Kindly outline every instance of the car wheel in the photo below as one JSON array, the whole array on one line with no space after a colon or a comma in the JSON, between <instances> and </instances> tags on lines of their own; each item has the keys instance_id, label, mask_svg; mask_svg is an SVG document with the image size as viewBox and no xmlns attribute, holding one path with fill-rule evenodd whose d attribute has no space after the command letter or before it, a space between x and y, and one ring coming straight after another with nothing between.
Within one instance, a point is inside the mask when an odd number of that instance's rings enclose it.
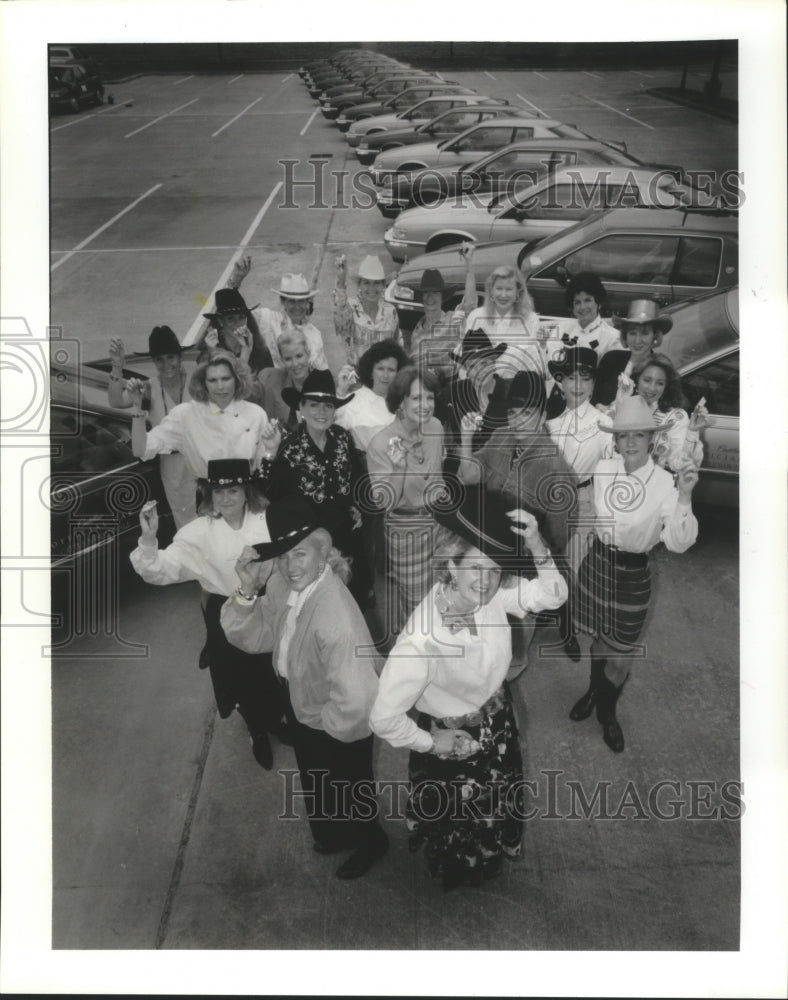
<instances>
[{"instance_id":1,"label":"car wheel","mask_svg":"<svg viewBox=\"0 0 788 1000\"><path fill-rule=\"evenodd\" d=\"M416 163L406 162L397 166L396 170L399 172L414 172L420 170L425 169L425 165L421 163Z\"/></svg>"},{"instance_id":2,"label":"car wheel","mask_svg":"<svg viewBox=\"0 0 788 1000\"><path fill-rule=\"evenodd\" d=\"M442 234L434 237L429 240L425 248L427 253L443 249L452 246L459 245L466 241L463 237L457 234Z\"/></svg>"}]
</instances>

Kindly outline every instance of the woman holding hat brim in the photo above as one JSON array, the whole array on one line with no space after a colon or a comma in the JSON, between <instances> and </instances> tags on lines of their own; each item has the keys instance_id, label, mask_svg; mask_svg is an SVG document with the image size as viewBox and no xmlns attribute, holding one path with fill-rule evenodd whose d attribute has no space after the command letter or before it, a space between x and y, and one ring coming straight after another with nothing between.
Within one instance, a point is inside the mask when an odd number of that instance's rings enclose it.
<instances>
[{"instance_id":1,"label":"woman holding hat brim","mask_svg":"<svg viewBox=\"0 0 788 1000\"><path fill-rule=\"evenodd\" d=\"M279 348L279 338L285 333L293 334L297 331L303 335L309 348L309 361L311 369L328 369L328 364L325 355L322 334L309 318L312 312L315 292L309 285L303 274L286 273L281 276L279 289L271 289L279 296L281 311L257 305L250 312L259 328L263 342L270 353L273 365L278 368L285 367ZM250 272L252 264L251 257L247 256L236 262L227 284L229 288L239 288L243 280Z\"/></svg>"},{"instance_id":2,"label":"woman holding hat brim","mask_svg":"<svg viewBox=\"0 0 788 1000\"><path fill-rule=\"evenodd\" d=\"M378 688L375 648L362 614L345 585L350 570L333 544L330 534L319 524L313 507L297 495L273 502L266 511L270 542L243 551L235 566L240 586L221 611L221 623L229 640L250 654L269 650L282 684L288 721L301 779L301 786L316 852L329 855L346 849L355 851L335 872L342 879L358 878L387 851L388 839L376 819L372 762L373 738L367 719ZM270 576L261 560L276 559L277 571Z\"/></svg>"},{"instance_id":3,"label":"woman holding hat brim","mask_svg":"<svg viewBox=\"0 0 788 1000\"><path fill-rule=\"evenodd\" d=\"M220 718L227 718L237 708L247 725L255 757L263 767L270 770L273 760L268 731L287 736L281 724L283 708L279 687L274 678L270 658L244 653L228 641L219 620L222 605L237 586L234 563L246 546L270 541L267 523L256 494L250 485L249 461L243 459L224 459L208 462L207 477L202 483L204 500L198 517L178 531L171 545L164 549L158 549L157 537L158 519L155 511L142 511L140 515L141 535L138 546L130 555L132 567L147 582L158 586L196 580L202 588L202 608L207 630L206 656Z\"/></svg>"},{"instance_id":4,"label":"woman holding hat brim","mask_svg":"<svg viewBox=\"0 0 788 1000\"><path fill-rule=\"evenodd\" d=\"M494 391L496 383L495 369L497 360L507 349L506 343L493 346L483 329L474 329L465 333L459 346L449 352L449 359L457 369L447 382L441 386L436 401L436 414L444 425L447 450L457 462L460 458L463 417L479 414L473 421L478 425L473 433L472 444L473 451L480 448L489 438L493 431L506 423L506 413L500 409Z\"/></svg>"},{"instance_id":5,"label":"woman holding hat brim","mask_svg":"<svg viewBox=\"0 0 788 1000\"><path fill-rule=\"evenodd\" d=\"M237 289L230 287L216 290L214 311L203 314L210 322L209 328L204 337L202 349L198 356L198 363L202 363L217 352L227 352L239 359L253 376L273 364L272 356L263 339L254 315Z\"/></svg>"},{"instance_id":6,"label":"woman holding hat brim","mask_svg":"<svg viewBox=\"0 0 788 1000\"><path fill-rule=\"evenodd\" d=\"M672 327L672 318L659 313L657 303L648 299L630 301L627 317L613 319L614 325L620 330L622 349L607 351L599 363L592 404L608 406L614 402L620 383L627 385L632 369L645 362L660 345L663 337Z\"/></svg>"},{"instance_id":7,"label":"woman holding hat brim","mask_svg":"<svg viewBox=\"0 0 788 1000\"><path fill-rule=\"evenodd\" d=\"M156 367L156 374L144 383L141 403L147 411L147 418L153 427L157 426L174 407L189 400L188 376L182 362L182 348L171 328L165 325L154 327L149 337L149 353ZM176 530L182 527L196 517L194 478L183 456L179 453L161 454L159 462L159 472ZM123 376L125 350L121 338L111 338L110 345L111 372L109 376L108 401L111 406L124 409L134 406L131 393L124 387Z\"/></svg>"},{"instance_id":8,"label":"woman holding hat brim","mask_svg":"<svg viewBox=\"0 0 788 1000\"><path fill-rule=\"evenodd\" d=\"M297 409L301 420L299 426L282 440L278 432L272 439L270 448L276 457L262 464L257 484L271 501L290 495L301 495L312 504L322 525L329 530L338 549L352 560L353 576L350 585L351 591L362 606L366 606L371 588L361 529L361 516L355 501L356 486L365 473L349 432L334 423L335 411L350 402L353 396L338 398L333 377L329 371L316 370L308 375L301 389L285 388L282 394L286 404Z\"/></svg>"},{"instance_id":9,"label":"woman holding hat brim","mask_svg":"<svg viewBox=\"0 0 788 1000\"><path fill-rule=\"evenodd\" d=\"M600 460L594 472L594 503L596 515L593 544L579 570L574 614L577 627L593 636L591 646L591 678L588 691L574 705L569 716L574 722L586 719L595 708L605 742L615 753L624 750L624 737L616 716L616 704L629 673L629 666L646 619L651 594L648 552L661 540L669 551L680 553L691 547L697 538L698 525L691 506L692 491L698 479L697 469L690 462L679 471L675 488L672 474L654 464L650 454L656 430L650 410L643 399L635 395L619 402L612 427L602 429L612 434L618 454L614 458Z\"/></svg>"},{"instance_id":10,"label":"woman holding hat brim","mask_svg":"<svg viewBox=\"0 0 788 1000\"><path fill-rule=\"evenodd\" d=\"M375 342L391 338L402 345L397 314L394 306L384 301L385 273L380 259L372 255L366 256L358 269L358 296L348 296L346 289L346 259L343 254L335 258L336 282L333 292L333 307L335 331L338 338L345 343L347 351L347 362L355 365L361 355Z\"/></svg>"},{"instance_id":11,"label":"woman holding hat brim","mask_svg":"<svg viewBox=\"0 0 788 1000\"><path fill-rule=\"evenodd\" d=\"M399 636L382 671L378 693L370 715L370 728L393 746L410 749L409 772L411 786L406 815L412 852L424 845L429 873L448 890L458 885L479 885L500 872L504 858L519 858L523 829L523 769L518 730L506 678L512 655L511 632L507 618L559 607L566 600L567 588L540 536L535 518L521 509L512 510L504 498L490 494L480 506L478 496L471 494L459 505L433 506L434 516L448 534L434 557L438 582L425 597L413 618L424 625ZM534 579L514 575L523 563L518 535L536 566Z\"/></svg>"}]
</instances>

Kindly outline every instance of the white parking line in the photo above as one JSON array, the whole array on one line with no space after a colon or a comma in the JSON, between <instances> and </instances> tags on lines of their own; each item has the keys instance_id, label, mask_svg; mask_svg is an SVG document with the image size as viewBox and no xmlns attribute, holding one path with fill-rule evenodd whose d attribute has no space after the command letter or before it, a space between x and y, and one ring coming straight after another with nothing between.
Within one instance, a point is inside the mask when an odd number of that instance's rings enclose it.
<instances>
[{"instance_id":1,"label":"white parking line","mask_svg":"<svg viewBox=\"0 0 788 1000\"><path fill-rule=\"evenodd\" d=\"M495 80L496 78L494 75L487 71L484 71L485 75L489 77L491 79Z\"/></svg>"},{"instance_id":2,"label":"white parking line","mask_svg":"<svg viewBox=\"0 0 788 1000\"><path fill-rule=\"evenodd\" d=\"M303 136L307 130L309 126L314 119L319 109L316 108L310 117L305 125L300 132L299 135Z\"/></svg>"},{"instance_id":3,"label":"white parking line","mask_svg":"<svg viewBox=\"0 0 788 1000\"><path fill-rule=\"evenodd\" d=\"M149 127L190 105L197 102L200 99L196 98L180 106L172 111L160 116L147 124L125 135L124 138L129 138Z\"/></svg>"},{"instance_id":4,"label":"white parking line","mask_svg":"<svg viewBox=\"0 0 788 1000\"><path fill-rule=\"evenodd\" d=\"M243 77L244 74L239 74L239 75L235 77L228 81L228 85L235 82Z\"/></svg>"},{"instance_id":5,"label":"white parking line","mask_svg":"<svg viewBox=\"0 0 788 1000\"><path fill-rule=\"evenodd\" d=\"M582 71L584 74L592 77L598 79L602 79L604 78L600 75L589 71Z\"/></svg>"},{"instance_id":6,"label":"white parking line","mask_svg":"<svg viewBox=\"0 0 788 1000\"><path fill-rule=\"evenodd\" d=\"M233 118L227 122L212 134L211 137L215 137L245 114L249 110L262 100L263 96L261 96L251 103Z\"/></svg>"},{"instance_id":7,"label":"white parking line","mask_svg":"<svg viewBox=\"0 0 788 1000\"><path fill-rule=\"evenodd\" d=\"M536 75L545 80L549 80L550 78L544 74L541 73L537 71L533 71L535 75Z\"/></svg>"},{"instance_id":8,"label":"white parking line","mask_svg":"<svg viewBox=\"0 0 788 1000\"><path fill-rule=\"evenodd\" d=\"M278 181L252 222L215 286L209 297L209 301L213 298L217 289L224 287L236 261L243 253L271 204L284 183ZM201 309L181 342L183 347L191 346L196 340L198 333L205 323L205 320Z\"/></svg>"},{"instance_id":9,"label":"white parking line","mask_svg":"<svg viewBox=\"0 0 788 1000\"><path fill-rule=\"evenodd\" d=\"M78 124L91 118L95 116L96 112L86 115L50 129L51 133L73 125Z\"/></svg>"},{"instance_id":10,"label":"white parking line","mask_svg":"<svg viewBox=\"0 0 788 1000\"><path fill-rule=\"evenodd\" d=\"M282 84L289 81L295 75L292 73L287 76L281 81Z\"/></svg>"},{"instance_id":11,"label":"white parking line","mask_svg":"<svg viewBox=\"0 0 788 1000\"><path fill-rule=\"evenodd\" d=\"M652 126L634 117L616 109L609 105L603 102L593 98L588 98L593 102L603 107L635 122L648 129L655 130L654 126Z\"/></svg>"},{"instance_id":12,"label":"white parking line","mask_svg":"<svg viewBox=\"0 0 788 1000\"><path fill-rule=\"evenodd\" d=\"M635 75L651 79L655 78L656 77L652 74L645 73L640 71L630 71Z\"/></svg>"},{"instance_id":13,"label":"white parking line","mask_svg":"<svg viewBox=\"0 0 788 1000\"><path fill-rule=\"evenodd\" d=\"M175 82L174 81L173 86L176 86L193 78L194 78L195 74L192 74Z\"/></svg>"},{"instance_id":14,"label":"white parking line","mask_svg":"<svg viewBox=\"0 0 788 1000\"><path fill-rule=\"evenodd\" d=\"M50 269L52 272L77 252L87 245L124 215L130 211L143 200L160 188L163 184L159 183L151 188L118 213L70 251L53 264Z\"/></svg>"},{"instance_id":15,"label":"white parking line","mask_svg":"<svg viewBox=\"0 0 788 1000\"><path fill-rule=\"evenodd\" d=\"M549 118L545 113L534 104L527 99L522 95L518 93L516 96L521 100L528 105L533 109L539 114Z\"/></svg>"}]
</instances>

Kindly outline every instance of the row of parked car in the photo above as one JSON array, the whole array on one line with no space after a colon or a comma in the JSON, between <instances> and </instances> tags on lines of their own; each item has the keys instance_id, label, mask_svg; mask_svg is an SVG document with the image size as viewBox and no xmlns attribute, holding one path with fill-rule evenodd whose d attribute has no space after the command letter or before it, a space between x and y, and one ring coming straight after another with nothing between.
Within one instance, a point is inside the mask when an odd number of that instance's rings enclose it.
<instances>
[{"instance_id":1,"label":"row of parked car","mask_svg":"<svg viewBox=\"0 0 788 1000\"><path fill-rule=\"evenodd\" d=\"M95 61L82 47L73 45L51 45L48 50L49 112L76 112L85 107L102 105L105 98L105 88L99 75L98 67ZM111 95L107 100L112 103Z\"/></svg>"},{"instance_id":2,"label":"row of parked car","mask_svg":"<svg viewBox=\"0 0 788 1000\"><path fill-rule=\"evenodd\" d=\"M387 288L386 299L396 306L402 329L411 330L421 315L420 284L425 268L439 268L447 287L447 308L459 303L464 291L465 269L457 248L468 240L477 244L473 261L480 295L491 269L503 263L521 270L538 312L547 319L565 316L564 290L572 275L591 270L604 281L612 314L625 314L632 299L651 297L672 315L674 327L662 346L679 368L691 406L704 395L713 419L704 433L706 448L698 499L729 505L738 503L739 403L738 212L708 202L707 193L696 190L679 164L642 162L615 139L590 136L575 126L532 113L503 95L480 95L453 82L373 53L353 49L299 71L326 118L335 121L378 188L377 204L383 217L395 220L384 236L385 246L400 269Z\"/></svg>"}]
</instances>

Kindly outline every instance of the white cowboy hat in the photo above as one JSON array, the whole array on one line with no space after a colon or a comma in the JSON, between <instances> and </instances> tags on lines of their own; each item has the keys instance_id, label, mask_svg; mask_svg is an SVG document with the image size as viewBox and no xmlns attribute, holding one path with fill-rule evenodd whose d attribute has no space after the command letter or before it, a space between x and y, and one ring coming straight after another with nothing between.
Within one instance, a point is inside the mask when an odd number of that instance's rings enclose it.
<instances>
[{"instance_id":1,"label":"white cowboy hat","mask_svg":"<svg viewBox=\"0 0 788 1000\"><path fill-rule=\"evenodd\" d=\"M309 284L303 274L285 273L281 277L279 289L274 289L280 297L295 299L305 299L313 297L315 294L314 290L310 289Z\"/></svg>"},{"instance_id":2,"label":"white cowboy hat","mask_svg":"<svg viewBox=\"0 0 788 1000\"><path fill-rule=\"evenodd\" d=\"M637 299L629 303L627 317L614 317L612 322L620 330L632 325L652 324L657 332L665 334L673 327L672 317L658 313L658 304L650 299Z\"/></svg>"},{"instance_id":3,"label":"white cowboy hat","mask_svg":"<svg viewBox=\"0 0 788 1000\"><path fill-rule=\"evenodd\" d=\"M611 428L600 424L600 429L607 433L615 434L625 432L647 431L654 432L671 427L675 421L671 419L659 425L655 423L652 413L643 397L635 395L623 399L617 403L615 416Z\"/></svg>"},{"instance_id":4,"label":"white cowboy hat","mask_svg":"<svg viewBox=\"0 0 788 1000\"><path fill-rule=\"evenodd\" d=\"M359 267L358 278L373 281L385 281L385 272L382 264L379 258L373 255L369 255L364 258Z\"/></svg>"}]
</instances>

